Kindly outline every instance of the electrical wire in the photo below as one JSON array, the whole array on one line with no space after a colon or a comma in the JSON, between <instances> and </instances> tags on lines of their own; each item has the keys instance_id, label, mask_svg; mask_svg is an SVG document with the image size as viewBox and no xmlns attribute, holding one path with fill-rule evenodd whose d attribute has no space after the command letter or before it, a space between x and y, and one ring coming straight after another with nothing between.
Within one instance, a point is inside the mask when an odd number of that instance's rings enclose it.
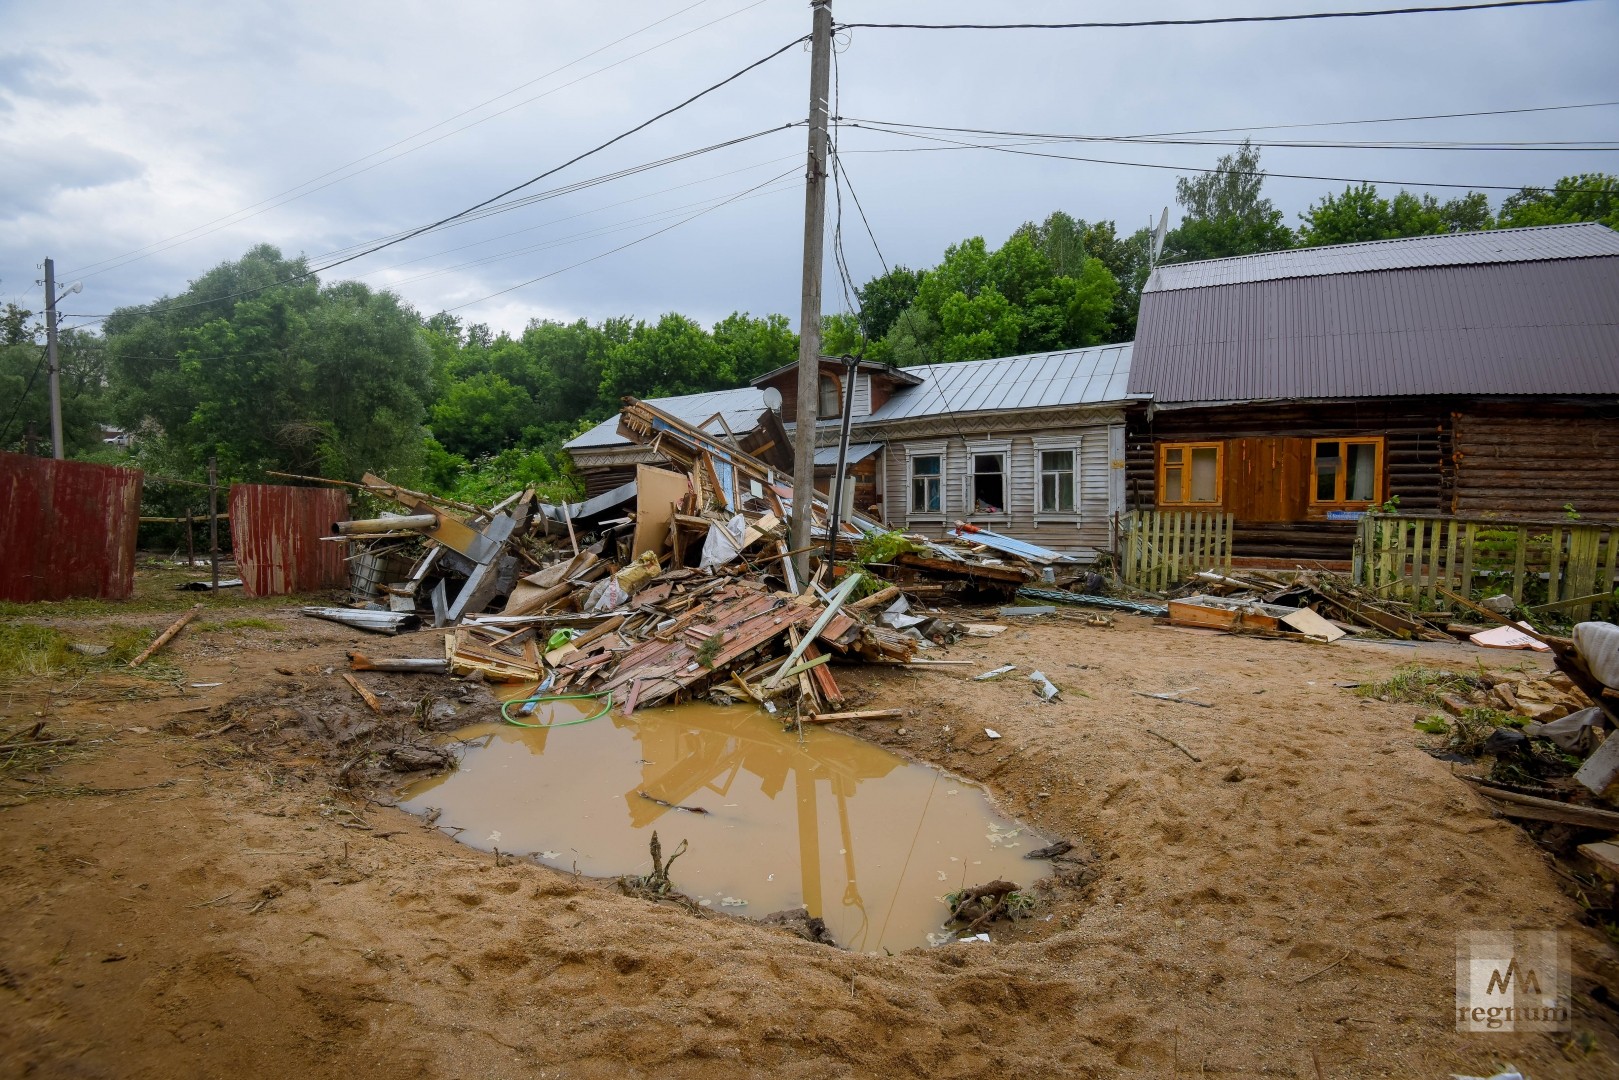
<instances>
[{"instance_id":1,"label":"electrical wire","mask_svg":"<svg viewBox=\"0 0 1619 1080\"><path fill-rule=\"evenodd\" d=\"M262 286L179 305L169 304L162 307L162 311L177 311L236 298L317 275L469 216L578 162L596 154L684 108L779 56L808 39L807 35L792 41L643 122L554 167L465 209L425 225L389 237L320 266ZM773 128L715 146L730 145L777 130ZM138 306L151 311L158 304Z\"/></svg>"},{"instance_id":2,"label":"electrical wire","mask_svg":"<svg viewBox=\"0 0 1619 1080\"><path fill-rule=\"evenodd\" d=\"M1009 145L952 140L918 133L863 124L846 125L876 132L947 144L939 147L917 148L895 147L848 151L852 153L919 152L938 150L979 149L1043 158L1188 173L1214 174L1220 171L1216 168L1117 160L1016 149ZM1420 180L1398 180L1291 173L1265 170L1264 175L1277 178L1299 179L1340 183L1468 190L1517 192L1527 190L1546 190L1541 185L1507 185L1472 183L1467 184ZM1557 188L1572 193L1605 193L1600 189Z\"/></svg>"},{"instance_id":3,"label":"electrical wire","mask_svg":"<svg viewBox=\"0 0 1619 1080\"><path fill-rule=\"evenodd\" d=\"M834 30L876 29L950 30L1109 29L1261 23L1275 23L1422 14L1451 13L1496 9L1560 5L1585 2L1585 0L1485 0L1478 2L1457 5L1413 7L1371 10L1320 12L1274 15L1224 16L1198 18L1054 23L976 24L868 23L836 23Z\"/></svg>"},{"instance_id":4,"label":"electrical wire","mask_svg":"<svg viewBox=\"0 0 1619 1080\"><path fill-rule=\"evenodd\" d=\"M799 121L770 128L622 169L495 204L457 219L443 228L453 228L602 185L665 166L749 142L803 124ZM321 262L346 255L380 242L405 238L409 229L362 241L315 256L312 261Z\"/></svg>"},{"instance_id":5,"label":"electrical wire","mask_svg":"<svg viewBox=\"0 0 1619 1080\"><path fill-rule=\"evenodd\" d=\"M4 426L0 430L0 447L5 446L5 438L9 433L11 426L27 399L38 376L48 357L48 349L41 347L40 358L36 365Z\"/></svg>"},{"instance_id":6,"label":"electrical wire","mask_svg":"<svg viewBox=\"0 0 1619 1080\"><path fill-rule=\"evenodd\" d=\"M559 275L652 239L713 211L740 200L755 191L798 171L796 166L722 202L699 211L672 224L624 244L562 268L516 284L459 305L442 309L445 314L463 309Z\"/></svg>"},{"instance_id":7,"label":"electrical wire","mask_svg":"<svg viewBox=\"0 0 1619 1080\"><path fill-rule=\"evenodd\" d=\"M1251 140L1216 140L1153 136L1116 136L1015 131L964 127L840 116L834 119L838 124L871 125L916 130L1035 140L1043 142L1120 143L1135 145L1175 145L1236 147L1248 143L1261 148L1318 148L1322 149L1510 151L1598 151L1619 149L1619 140L1572 140L1535 142L1403 140L1360 141L1328 140L1258 142Z\"/></svg>"},{"instance_id":8,"label":"electrical wire","mask_svg":"<svg viewBox=\"0 0 1619 1080\"><path fill-rule=\"evenodd\" d=\"M440 122L248 206L190 229L126 252L65 273L89 278L187 243L352 178L596 76L761 5L765 0L758 0L718 18L692 28L662 42L531 97L348 174L337 176L354 166L406 144L548 78L710 1L699 0L518 86L468 108ZM329 183L319 184L321 180L335 176ZM103 269L84 272L96 266Z\"/></svg>"},{"instance_id":9,"label":"electrical wire","mask_svg":"<svg viewBox=\"0 0 1619 1080\"><path fill-rule=\"evenodd\" d=\"M1426 121L1448 119L1462 119L1588 109L1619 106L1619 101L1597 102L1490 110L1479 110L1463 112L1314 122L1302 122L1149 133L1146 137L1176 136L1342 126L1349 126Z\"/></svg>"}]
</instances>

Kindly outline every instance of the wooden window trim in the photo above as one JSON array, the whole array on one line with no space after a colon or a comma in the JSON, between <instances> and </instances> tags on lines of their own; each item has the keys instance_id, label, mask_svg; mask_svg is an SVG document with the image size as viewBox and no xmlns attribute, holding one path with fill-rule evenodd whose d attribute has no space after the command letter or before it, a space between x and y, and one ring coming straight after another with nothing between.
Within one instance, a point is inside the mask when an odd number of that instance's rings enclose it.
<instances>
[{"instance_id":1,"label":"wooden window trim","mask_svg":"<svg viewBox=\"0 0 1619 1080\"><path fill-rule=\"evenodd\" d=\"M836 374L822 370L818 375L817 386L818 420L827 419L841 419L845 394L842 379ZM836 408L834 412L829 413L819 410L819 406L824 405L823 381L830 381L834 391Z\"/></svg>"},{"instance_id":2,"label":"wooden window trim","mask_svg":"<svg viewBox=\"0 0 1619 1080\"><path fill-rule=\"evenodd\" d=\"M1034 468L1036 524L1042 519L1067 520L1080 518L1082 506L1082 459L1080 443L1076 440L1071 442L1035 442L1033 447L1034 453ZM1043 455L1049 452L1067 452L1072 454L1073 465L1071 472L1073 486L1072 497L1073 508L1069 510L1045 509L1043 503L1045 470L1043 466Z\"/></svg>"},{"instance_id":3,"label":"wooden window trim","mask_svg":"<svg viewBox=\"0 0 1619 1080\"><path fill-rule=\"evenodd\" d=\"M1186 507L1202 509L1221 509L1224 504L1224 443L1217 441L1201 441L1197 442L1162 442L1157 444L1156 481L1157 505L1168 507ZM1191 452L1199 449L1212 449L1216 452L1215 475L1215 497L1213 501L1194 502L1190 500L1191 473ZM1175 498L1169 498L1166 489L1166 468L1167 450L1178 449L1183 450L1182 475L1182 492L1177 492Z\"/></svg>"},{"instance_id":4,"label":"wooden window trim","mask_svg":"<svg viewBox=\"0 0 1619 1080\"><path fill-rule=\"evenodd\" d=\"M1365 509L1383 501L1386 443L1384 436L1329 436L1311 439L1308 460L1308 504L1311 508L1336 509ZM1370 445L1374 447L1373 498L1364 500L1345 499L1321 500L1317 498L1316 452L1321 443L1335 443L1346 449L1349 445ZM1343 466L1348 454L1341 451L1340 466L1337 476L1336 492L1344 492L1347 482L1347 469Z\"/></svg>"},{"instance_id":5,"label":"wooden window trim","mask_svg":"<svg viewBox=\"0 0 1619 1080\"><path fill-rule=\"evenodd\" d=\"M925 521L944 520L947 508L947 473L948 457L945 446L907 448L905 505L907 521L921 520ZM937 511L915 509L914 494L917 476L914 467L917 458L936 457L939 462L939 473L927 476L937 484L939 496L939 507Z\"/></svg>"},{"instance_id":6,"label":"wooden window trim","mask_svg":"<svg viewBox=\"0 0 1619 1080\"><path fill-rule=\"evenodd\" d=\"M967 442L963 481L963 505L968 519L979 519L1001 522L1010 521L1013 478L1013 459L1011 442L1004 440ZM975 458L984 455L1000 456L1002 467L1001 471L1004 506L996 513L977 510L974 494Z\"/></svg>"}]
</instances>

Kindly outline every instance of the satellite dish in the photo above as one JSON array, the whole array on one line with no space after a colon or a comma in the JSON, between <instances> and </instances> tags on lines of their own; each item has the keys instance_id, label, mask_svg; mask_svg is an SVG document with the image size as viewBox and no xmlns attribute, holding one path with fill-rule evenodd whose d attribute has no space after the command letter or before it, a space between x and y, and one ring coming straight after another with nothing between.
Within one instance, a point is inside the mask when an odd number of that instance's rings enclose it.
<instances>
[{"instance_id":1,"label":"satellite dish","mask_svg":"<svg viewBox=\"0 0 1619 1080\"><path fill-rule=\"evenodd\" d=\"M1150 261L1150 265L1155 267L1161 254L1167 232L1167 220L1168 210L1167 205L1162 212L1159 223L1153 235Z\"/></svg>"},{"instance_id":2,"label":"satellite dish","mask_svg":"<svg viewBox=\"0 0 1619 1080\"><path fill-rule=\"evenodd\" d=\"M780 391L774 387L765 387L762 393L762 398L766 407L773 411L779 411L782 404L782 396Z\"/></svg>"}]
</instances>

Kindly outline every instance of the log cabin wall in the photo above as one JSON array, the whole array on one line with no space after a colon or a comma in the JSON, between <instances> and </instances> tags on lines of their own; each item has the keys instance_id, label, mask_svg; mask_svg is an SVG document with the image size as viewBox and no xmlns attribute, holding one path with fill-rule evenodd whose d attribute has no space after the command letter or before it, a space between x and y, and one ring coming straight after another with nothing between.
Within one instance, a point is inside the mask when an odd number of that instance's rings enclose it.
<instances>
[{"instance_id":1,"label":"log cabin wall","mask_svg":"<svg viewBox=\"0 0 1619 1080\"><path fill-rule=\"evenodd\" d=\"M1609 521L1619 520L1619 475L1613 465L1619 450L1619 401L1533 403L1532 407L1519 400L1469 403L1454 417L1456 474L1455 512L1550 518L1561 518L1569 505L1583 517Z\"/></svg>"},{"instance_id":2,"label":"log cabin wall","mask_svg":"<svg viewBox=\"0 0 1619 1080\"><path fill-rule=\"evenodd\" d=\"M1162 508L1222 510L1236 517L1233 554L1243 558L1346 560L1351 557L1356 521L1329 521L1325 510L1310 505L1312 438L1379 436L1385 440L1380 499L1398 498L1402 512L1448 513L1454 485L1451 408L1445 402L1394 399L1346 402L1254 404L1167 410L1131 409L1126 434L1126 504L1133 509L1158 509L1156 486L1158 443L1217 442L1224 452L1220 503Z\"/></svg>"}]
</instances>

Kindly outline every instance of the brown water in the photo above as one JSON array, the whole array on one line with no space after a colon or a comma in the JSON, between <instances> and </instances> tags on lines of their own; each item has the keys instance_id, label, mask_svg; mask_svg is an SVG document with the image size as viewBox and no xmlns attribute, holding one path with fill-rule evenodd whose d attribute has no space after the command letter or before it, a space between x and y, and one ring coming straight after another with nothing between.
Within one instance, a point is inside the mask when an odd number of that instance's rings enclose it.
<instances>
[{"instance_id":1,"label":"brown water","mask_svg":"<svg viewBox=\"0 0 1619 1080\"><path fill-rule=\"evenodd\" d=\"M823 918L839 944L854 950L902 949L942 940L946 893L999 878L1027 886L1047 872L1046 864L1021 858L1047 841L996 812L980 788L838 731L809 727L801 738L755 708L688 704L543 731L489 723L457 732L461 739L489 738L467 750L458 770L405 789L401 808L419 814L438 807L440 827L459 827L458 839L481 849L534 856L550 866L594 876L647 873L649 835L656 828L666 857L685 839L690 845L670 871L675 888L706 905L756 917L801 905ZM537 719L559 723L595 711L590 701L543 705ZM699 813L667 807L642 796L642 792L666 803L707 810Z\"/></svg>"}]
</instances>

